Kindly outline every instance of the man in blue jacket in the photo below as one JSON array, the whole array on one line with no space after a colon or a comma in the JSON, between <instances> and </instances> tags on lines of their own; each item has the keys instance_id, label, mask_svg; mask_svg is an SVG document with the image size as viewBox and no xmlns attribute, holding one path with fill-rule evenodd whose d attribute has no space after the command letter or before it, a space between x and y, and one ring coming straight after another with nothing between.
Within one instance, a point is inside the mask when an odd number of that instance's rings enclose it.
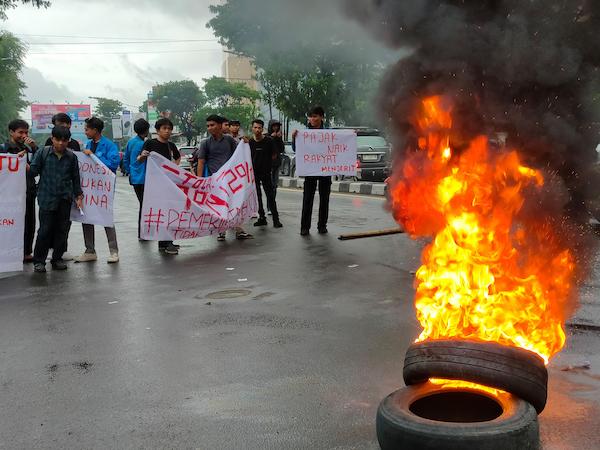
<instances>
[{"instance_id":1,"label":"man in blue jacket","mask_svg":"<svg viewBox=\"0 0 600 450\"><path fill-rule=\"evenodd\" d=\"M116 173L120 161L120 157L118 149L115 143L101 135L105 124L102 120L96 117L92 117L85 120L85 133L88 139L85 148L84 153L88 155L95 154L96 157L112 171ZM76 262L89 262L97 260L95 246L94 225L90 224L82 224L83 228L83 232L86 249L84 253L75 259ZM105 227L110 254L107 263L117 263L119 260L116 231L114 227Z\"/></svg>"},{"instance_id":2,"label":"man in blue jacket","mask_svg":"<svg viewBox=\"0 0 600 450\"><path fill-rule=\"evenodd\" d=\"M138 227L138 239L141 240L140 227L143 198L145 181L146 161L139 158L145 141L149 134L150 124L144 119L138 119L134 124L135 137L128 141L123 161L123 166L126 173L129 173L129 179L130 183L133 187L139 202Z\"/></svg>"}]
</instances>

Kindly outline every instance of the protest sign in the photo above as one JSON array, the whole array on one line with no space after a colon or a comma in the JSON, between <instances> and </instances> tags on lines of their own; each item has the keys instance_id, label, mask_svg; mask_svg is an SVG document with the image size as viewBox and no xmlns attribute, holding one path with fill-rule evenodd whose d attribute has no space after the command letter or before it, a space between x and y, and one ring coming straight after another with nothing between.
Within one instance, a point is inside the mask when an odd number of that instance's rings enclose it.
<instances>
[{"instance_id":1,"label":"protest sign","mask_svg":"<svg viewBox=\"0 0 600 450\"><path fill-rule=\"evenodd\" d=\"M71 212L71 220L83 223L98 225L109 227L113 227L113 207L116 178L115 174L109 169L94 155L87 155L82 152L74 152L78 159L82 191L84 195L83 200L83 208L81 212L73 205Z\"/></svg>"},{"instance_id":2,"label":"protest sign","mask_svg":"<svg viewBox=\"0 0 600 450\"><path fill-rule=\"evenodd\" d=\"M1 194L0 199L0 272L23 271L25 202L26 190L26 160L15 155L0 155L0 190Z\"/></svg>"},{"instance_id":3,"label":"protest sign","mask_svg":"<svg viewBox=\"0 0 600 450\"><path fill-rule=\"evenodd\" d=\"M241 141L233 156L213 176L202 178L194 175L153 151L148 158L141 221L141 234L143 239L166 241L194 238L219 233L243 224L255 214L258 208L254 174L249 145Z\"/></svg>"},{"instance_id":4,"label":"protest sign","mask_svg":"<svg viewBox=\"0 0 600 450\"><path fill-rule=\"evenodd\" d=\"M308 129L299 131L295 141L296 153L296 173L300 176L318 176L339 175L356 176L357 148L357 138L354 130Z\"/></svg>"}]
</instances>

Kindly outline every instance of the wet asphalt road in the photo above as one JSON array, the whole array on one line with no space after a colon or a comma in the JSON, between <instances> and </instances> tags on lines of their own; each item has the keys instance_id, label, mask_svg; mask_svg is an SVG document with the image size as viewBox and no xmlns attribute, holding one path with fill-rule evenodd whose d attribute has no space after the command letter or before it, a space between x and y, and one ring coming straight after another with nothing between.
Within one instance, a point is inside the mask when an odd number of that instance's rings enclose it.
<instances>
[{"instance_id":1,"label":"wet asphalt road","mask_svg":"<svg viewBox=\"0 0 600 450\"><path fill-rule=\"evenodd\" d=\"M380 198L332 194L329 235L312 234L308 239L299 236L300 192L279 190L278 201L284 229L249 229L257 239L241 242L230 236L224 244L211 237L183 242L179 257L159 256L155 243L138 243L136 236L137 200L122 178L117 194L117 230L122 262L112 266L105 263L108 252L103 231L97 228L96 243L100 261L89 264L70 264L69 271L37 275L28 266L25 273L0 279L0 448L12 449L49 448L355 449L378 449L374 428L375 411L381 398L402 385L403 354L418 332L412 304L412 273L418 266L420 245L402 235L346 242L336 240L338 233L395 226ZM545 449L600 449L600 358L598 354L600 335L588 330L574 332L565 351L550 366L550 403L540 419ZM68 249L75 255L83 249L81 227L74 223ZM592 361L592 370L561 371L584 360Z\"/></svg>"}]
</instances>

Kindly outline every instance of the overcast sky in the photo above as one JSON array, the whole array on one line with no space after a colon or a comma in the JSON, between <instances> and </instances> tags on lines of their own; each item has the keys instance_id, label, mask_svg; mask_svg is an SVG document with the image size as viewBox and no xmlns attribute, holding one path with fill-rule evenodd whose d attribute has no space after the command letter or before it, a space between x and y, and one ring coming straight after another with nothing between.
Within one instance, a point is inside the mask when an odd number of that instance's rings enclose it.
<instances>
[{"instance_id":1,"label":"overcast sky","mask_svg":"<svg viewBox=\"0 0 600 450\"><path fill-rule=\"evenodd\" d=\"M8 20L0 23L0 27L8 30L29 44L22 78L28 86L25 92L27 101L43 103L86 103L90 102L89 96L116 98L132 108L140 105L154 84L172 80L191 79L201 84L203 78L221 74L223 55L222 49L206 25L211 16L207 6L216 0L170 0L166 3L155 0L52 0L52 6L47 10L23 6L8 11ZM130 43L141 40L170 40L165 43ZM175 40L188 40L187 42L171 42ZM207 40L194 43L189 40ZM91 41L98 44L85 45ZM115 44L109 42L122 41Z\"/></svg>"}]
</instances>

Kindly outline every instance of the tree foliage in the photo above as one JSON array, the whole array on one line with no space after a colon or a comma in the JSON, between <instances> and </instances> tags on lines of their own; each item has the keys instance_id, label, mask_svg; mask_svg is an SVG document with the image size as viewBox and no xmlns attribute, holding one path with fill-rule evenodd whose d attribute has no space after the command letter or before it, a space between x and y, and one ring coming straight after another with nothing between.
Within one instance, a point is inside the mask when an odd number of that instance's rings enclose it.
<instances>
[{"instance_id":1,"label":"tree foliage","mask_svg":"<svg viewBox=\"0 0 600 450\"><path fill-rule=\"evenodd\" d=\"M6 32L0 32L0 140L5 141L7 137L7 123L18 117L18 113L28 105L23 98L23 91L25 84L19 79L18 75L22 69L25 50L21 41L11 34Z\"/></svg>"},{"instance_id":2,"label":"tree foliage","mask_svg":"<svg viewBox=\"0 0 600 450\"><path fill-rule=\"evenodd\" d=\"M46 0L0 0L0 20L6 20L6 10L11 8L15 8L20 3L25 4L29 4L39 8L46 8L50 6L51 2Z\"/></svg>"},{"instance_id":3,"label":"tree foliage","mask_svg":"<svg viewBox=\"0 0 600 450\"><path fill-rule=\"evenodd\" d=\"M120 115L123 110L123 104L118 100L101 97L90 97L95 99L98 103L94 109L94 115L99 117L106 121L111 119L116 116Z\"/></svg>"},{"instance_id":4,"label":"tree foliage","mask_svg":"<svg viewBox=\"0 0 600 450\"><path fill-rule=\"evenodd\" d=\"M153 87L153 98L160 112L169 112L175 124L180 128L182 133L186 138L189 145L197 134L195 119L198 112L206 103L206 97L195 82L190 80L182 80L178 81L171 81L163 84L159 84ZM147 111L147 101L145 104Z\"/></svg>"},{"instance_id":5,"label":"tree foliage","mask_svg":"<svg viewBox=\"0 0 600 450\"><path fill-rule=\"evenodd\" d=\"M304 121L306 113L310 107L319 104L325 108L328 120L341 124L372 124L372 106L379 80L386 65L393 58L379 49L372 51L375 44L361 36L357 35L345 19L336 24L333 17L338 15L329 4L311 2L320 14L308 14L304 11L290 7L290 3L277 0L257 0L251 11L244 7L244 0L228 0L209 9L216 15L208 23L222 44L242 56L250 57L257 69L258 78L265 91L263 98L269 105L274 105L287 116L298 121Z\"/></svg>"},{"instance_id":6,"label":"tree foliage","mask_svg":"<svg viewBox=\"0 0 600 450\"><path fill-rule=\"evenodd\" d=\"M247 128L251 122L258 115L258 109L255 104L260 98L260 93L243 83L237 82L230 82L220 77L213 77L205 80L204 91L206 97L207 103L205 107L200 110L196 116L196 125L199 130L205 128L205 118L211 114L219 114L231 120L235 119L240 121L243 128Z\"/></svg>"}]
</instances>

